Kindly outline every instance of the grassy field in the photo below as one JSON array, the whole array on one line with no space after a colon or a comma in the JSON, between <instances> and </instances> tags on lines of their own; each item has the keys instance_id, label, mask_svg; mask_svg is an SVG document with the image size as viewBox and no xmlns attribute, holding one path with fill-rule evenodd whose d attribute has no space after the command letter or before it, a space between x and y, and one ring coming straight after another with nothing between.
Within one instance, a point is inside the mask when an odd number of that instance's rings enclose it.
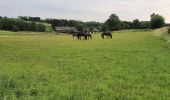
<instances>
[{"instance_id":1,"label":"grassy field","mask_svg":"<svg viewBox=\"0 0 170 100\"><path fill-rule=\"evenodd\" d=\"M169 100L170 98L170 44L166 42L163 38L153 36L154 31L122 31L113 33L113 39L109 40L102 40L98 34L93 35L94 39L87 41L81 40L83 41L74 40L71 36L63 35L49 35L45 34L23 35L7 32L9 34L5 35L4 31L0 31L0 42L0 100L4 99L9 100Z\"/></svg>"}]
</instances>

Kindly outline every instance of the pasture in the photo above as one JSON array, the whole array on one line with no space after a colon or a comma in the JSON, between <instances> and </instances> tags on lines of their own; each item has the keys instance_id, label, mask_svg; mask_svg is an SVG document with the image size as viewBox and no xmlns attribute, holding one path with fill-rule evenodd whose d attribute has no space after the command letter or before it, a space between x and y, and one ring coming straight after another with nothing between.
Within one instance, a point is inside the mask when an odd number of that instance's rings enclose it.
<instances>
[{"instance_id":1,"label":"pasture","mask_svg":"<svg viewBox=\"0 0 170 100\"><path fill-rule=\"evenodd\" d=\"M152 35L153 31L123 31L113 32L113 39L101 39L100 34L93 34L93 40L84 41L86 40L79 41L68 35L64 35L32 34L28 35L20 33L16 33L1 31L0 40L0 100L4 99L9 100L147 100L166 100L170 99L170 52L169 43L160 37L155 37Z\"/></svg>"}]
</instances>

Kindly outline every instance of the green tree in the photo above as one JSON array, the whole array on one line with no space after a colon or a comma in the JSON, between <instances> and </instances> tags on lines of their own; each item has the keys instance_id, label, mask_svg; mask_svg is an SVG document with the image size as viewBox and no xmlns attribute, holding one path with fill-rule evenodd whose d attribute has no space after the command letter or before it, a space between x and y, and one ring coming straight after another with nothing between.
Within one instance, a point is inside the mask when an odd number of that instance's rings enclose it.
<instances>
[{"instance_id":1,"label":"green tree","mask_svg":"<svg viewBox=\"0 0 170 100\"><path fill-rule=\"evenodd\" d=\"M120 21L118 16L116 14L112 14L109 18L105 23L104 25L106 25L105 28L107 25L108 29L108 30L112 31L119 30L120 29L121 21Z\"/></svg>"},{"instance_id":2,"label":"green tree","mask_svg":"<svg viewBox=\"0 0 170 100\"><path fill-rule=\"evenodd\" d=\"M130 29L130 22L125 21L121 21L121 25L120 28L123 29Z\"/></svg>"},{"instance_id":3,"label":"green tree","mask_svg":"<svg viewBox=\"0 0 170 100\"><path fill-rule=\"evenodd\" d=\"M105 22L102 26L102 29L100 30L104 31L108 31L109 29L107 24Z\"/></svg>"},{"instance_id":4,"label":"green tree","mask_svg":"<svg viewBox=\"0 0 170 100\"><path fill-rule=\"evenodd\" d=\"M40 32L45 32L45 25L39 23L38 25L37 23L37 31Z\"/></svg>"},{"instance_id":5,"label":"green tree","mask_svg":"<svg viewBox=\"0 0 170 100\"><path fill-rule=\"evenodd\" d=\"M133 28L136 29L141 29L141 24L139 20L137 19L135 19L132 24L133 24Z\"/></svg>"},{"instance_id":6,"label":"green tree","mask_svg":"<svg viewBox=\"0 0 170 100\"><path fill-rule=\"evenodd\" d=\"M0 22L0 30L1 30L3 26L2 25Z\"/></svg>"},{"instance_id":7,"label":"green tree","mask_svg":"<svg viewBox=\"0 0 170 100\"><path fill-rule=\"evenodd\" d=\"M2 24L3 26L2 21L2 17L0 17L0 30L3 28Z\"/></svg>"},{"instance_id":8,"label":"green tree","mask_svg":"<svg viewBox=\"0 0 170 100\"><path fill-rule=\"evenodd\" d=\"M141 28L144 29L149 29L150 27L150 22L148 21L142 21L141 24Z\"/></svg>"},{"instance_id":9,"label":"green tree","mask_svg":"<svg viewBox=\"0 0 170 100\"><path fill-rule=\"evenodd\" d=\"M153 13L151 16L150 27L153 29L160 28L164 26L165 25L165 21L164 17L158 14Z\"/></svg>"},{"instance_id":10,"label":"green tree","mask_svg":"<svg viewBox=\"0 0 170 100\"><path fill-rule=\"evenodd\" d=\"M92 26L91 28L90 26L89 31L93 33L94 32L94 28Z\"/></svg>"},{"instance_id":11,"label":"green tree","mask_svg":"<svg viewBox=\"0 0 170 100\"><path fill-rule=\"evenodd\" d=\"M29 27L31 27L31 31L37 31L37 26L35 22L31 22L31 26Z\"/></svg>"},{"instance_id":12,"label":"green tree","mask_svg":"<svg viewBox=\"0 0 170 100\"><path fill-rule=\"evenodd\" d=\"M84 26L81 24L77 25L78 32L79 31L84 31Z\"/></svg>"},{"instance_id":13,"label":"green tree","mask_svg":"<svg viewBox=\"0 0 170 100\"><path fill-rule=\"evenodd\" d=\"M18 30L18 26L13 26L12 31L17 32Z\"/></svg>"}]
</instances>

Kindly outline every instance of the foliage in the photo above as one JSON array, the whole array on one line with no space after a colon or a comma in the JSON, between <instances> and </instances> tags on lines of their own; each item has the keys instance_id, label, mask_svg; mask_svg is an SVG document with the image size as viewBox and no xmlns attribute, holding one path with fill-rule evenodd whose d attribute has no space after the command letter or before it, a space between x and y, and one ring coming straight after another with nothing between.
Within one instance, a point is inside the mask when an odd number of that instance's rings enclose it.
<instances>
[{"instance_id":1,"label":"foliage","mask_svg":"<svg viewBox=\"0 0 170 100\"><path fill-rule=\"evenodd\" d=\"M168 33L170 34L170 26L168 29Z\"/></svg>"},{"instance_id":2,"label":"foliage","mask_svg":"<svg viewBox=\"0 0 170 100\"><path fill-rule=\"evenodd\" d=\"M53 29L55 29L55 27L60 26L64 26L75 27L78 31L82 31L97 28L95 29L101 30L102 26L102 23L96 22L91 21L93 22L84 22L76 20L72 20L60 19L46 19L42 22L44 22L48 23L52 25Z\"/></svg>"},{"instance_id":3,"label":"foliage","mask_svg":"<svg viewBox=\"0 0 170 100\"><path fill-rule=\"evenodd\" d=\"M4 29L3 28L2 24L0 22L0 30Z\"/></svg>"},{"instance_id":4,"label":"foliage","mask_svg":"<svg viewBox=\"0 0 170 100\"><path fill-rule=\"evenodd\" d=\"M114 14L113 13L105 23L107 25L108 29L108 30L113 31L119 30L120 28L121 21L120 21L118 16Z\"/></svg>"},{"instance_id":5,"label":"foliage","mask_svg":"<svg viewBox=\"0 0 170 100\"><path fill-rule=\"evenodd\" d=\"M36 17L24 16L18 16L18 18L24 20L24 21L28 21L41 22L41 18L40 17Z\"/></svg>"},{"instance_id":6,"label":"foliage","mask_svg":"<svg viewBox=\"0 0 170 100\"><path fill-rule=\"evenodd\" d=\"M152 14L151 17L151 21L141 21L138 19L133 20L133 22L128 21L124 21L120 20L118 16L115 14L113 14L103 23L93 21L89 22L85 22L77 20L58 19L53 19L49 18L45 19L41 19L40 17L20 16L19 15L18 19L4 17L0 17L0 29L7 30L11 30L15 27L13 26L17 26L18 30L21 31L38 31L42 32L46 31L47 32L51 32L56 29L54 28L58 26L60 26L58 27L65 26L74 27L79 31L90 31L92 32L96 30L96 29L100 31L115 31L123 29L147 29L151 28L153 29L162 27L165 24L164 19L163 17L157 14ZM46 23L51 24L51 26L47 26L44 24L37 24L40 23ZM26 22L30 22L31 23L26 23ZM44 25L46 26L43 26Z\"/></svg>"},{"instance_id":7,"label":"foliage","mask_svg":"<svg viewBox=\"0 0 170 100\"><path fill-rule=\"evenodd\" d=\"M150 25L152 29L160 28L164 26L165 25L165 21L164 17L158 14L153 13L151 16L151 18Z\"/></svg>"},{"instance_id":8,"label":"foliage","mask_svg":"<svg viewBox=\"0 0 170 100\"><path fill-rule=\"evenodd\" d=\"M114 31L124 29L149 29L150 27L150 22L148 21L139 21L139 19L136 19L132 21L134 22L124 21L119 20L119 17L117 15L113 14L112 14L108 20L102 25L102 31L109 31L107 30L112 31Z\"/></svg>"},{"instance_id":9,"label":"foliage","mask_svg":"<svg viewBox=\"0 0 170 100\"><path fill-rule=\"evenodd\" d=\"M139 20L137 19L136 18L133 22L133 29L140 29L141 28L141 24Z\"/></svg>"},{"instance_id":10,"label":"foliage","mask_svg":"<svg viewBox=\"0 0 170 100\"><path fill-rule=\"evenodd\" d=\"M31 21L27 22L21 19L7 18L3 17L5 18L1 18L0 21L0 29L4 30L15 31L34 31L41 32L45 32L45 25L40 23L38 23Z\"/></svg>"},{"instance_id":11,"label":"foliage","mask_svg":"<svg viewBox=\"0 0 170 100\"><path fill-rule=\"evenodd\" d=\"M121 21L120 29L131 29L132 27L131 28L132 24L133 23L126 21Z\"/></svg>"},{"instance_id":12,"label":"foliage","mask_svg":"<svg viewBox=\"0 0 170 100\"><path fill-rule=\"evenodd\" d=\"M17 26L13 26L12 31L17 32L18 31L18 27Z\"/></svg>"},{"instance_id":13,"label":"foliage","mask_svg":"<svg viewBox=\"0 0 170 100\"><path fill-rule=\"evenodd\" d=\"M142 21L140 22L141 24L141 29L149 29L150 27L150 22L148 21Z\"/></svg>"}]
</instances>

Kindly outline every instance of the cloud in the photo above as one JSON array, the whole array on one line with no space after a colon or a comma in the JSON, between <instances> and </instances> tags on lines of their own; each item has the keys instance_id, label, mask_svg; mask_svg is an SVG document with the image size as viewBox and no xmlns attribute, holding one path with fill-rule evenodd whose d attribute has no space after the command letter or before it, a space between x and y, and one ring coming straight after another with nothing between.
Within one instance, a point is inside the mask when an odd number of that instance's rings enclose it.
<instances>
[{"instance_id":1,"label":"cloud","mask_svg":"<svg viewBox=\"0 0 170 100\"><path fill-rule=\"evenodd\" d=\"M103 22L108 18L110 14L114 13L118 15L119 16L121 20L127 20L131 21L136 18L143 20L149 20L150 18L150 14L154 13L152 12L158 13L166 17L167 21L170 22L170 13L167 12L170 8L169 6L170 2L169 0L0 0L0 16L3 16L16 17L20 15L25 16L38 16L44 18L57 18L72 19L76 19L86 21L93 21L91 20Z\"/></svg>"}]
</instances>

